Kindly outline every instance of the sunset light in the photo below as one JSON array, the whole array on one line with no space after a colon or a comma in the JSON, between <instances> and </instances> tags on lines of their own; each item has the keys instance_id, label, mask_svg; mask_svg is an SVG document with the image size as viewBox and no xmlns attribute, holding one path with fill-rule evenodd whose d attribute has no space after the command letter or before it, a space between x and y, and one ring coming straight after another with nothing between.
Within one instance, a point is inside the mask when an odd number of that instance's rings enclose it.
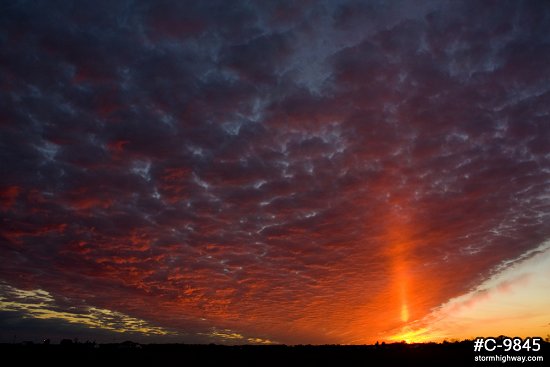
<instances>
[{"instance_id":1,"label":"sunset light","mask_svg":"<svg viewBox=\"0 0 550 367\"><path fill-rule=\"evenodd\" d=\"M363 349L379 357L400 349L428 356L435 344L472 352L475 337L550 338L550 5L544 1L313 0L309 1L200 0L34 1L6 0L0 7L0 346L25 356L25 346L69 344L96 350L100 345L148 351L155 362L156 344L199 348L201 356L209 356L211 347L244 346L281 356L286 345L290 354L295 346L333 348L338 360Z\"/></svg>"}]
</instances>

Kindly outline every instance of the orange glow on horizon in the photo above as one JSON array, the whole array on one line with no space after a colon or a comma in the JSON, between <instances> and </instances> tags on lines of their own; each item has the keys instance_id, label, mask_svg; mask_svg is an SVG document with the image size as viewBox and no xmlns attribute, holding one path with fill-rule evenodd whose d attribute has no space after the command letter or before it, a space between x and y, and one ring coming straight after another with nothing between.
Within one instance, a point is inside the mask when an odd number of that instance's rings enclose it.
<instances>
[{"instance_id":1,"label":"orange glow on horizon","mask_svg":"<svg viewBox=\"0 0 550 367\"><path fill-rule=\"evenodd\" d=\"M517 262L512 266L494 275L469 292L452 299L429 313L422 318L393 331L388 340L395 342L405 341L409 343L414 342L440 342L444 340L457 340L472 339L479 336L493 336L500 335L517 336L521 338L548 335L547 312L550 305L550 297L546 291L550 284L550 240L535 249L523 255L524 260Z\"/></svg>"},{"instance_id":2,"label":"orange glow on horizon","mask_svg":"<svg viewBox=\"0 0 550 367\"><path fill-rule=\"evenodd\" d=\"M406 328L403 332L389 338L389 341L394 342L399 342L404 341L409 344L412 343L419 343L430 342L434 341L434 335L427 334L428 329L424 328L417 330L413 330Z\"/></svg>"}]
</instances>

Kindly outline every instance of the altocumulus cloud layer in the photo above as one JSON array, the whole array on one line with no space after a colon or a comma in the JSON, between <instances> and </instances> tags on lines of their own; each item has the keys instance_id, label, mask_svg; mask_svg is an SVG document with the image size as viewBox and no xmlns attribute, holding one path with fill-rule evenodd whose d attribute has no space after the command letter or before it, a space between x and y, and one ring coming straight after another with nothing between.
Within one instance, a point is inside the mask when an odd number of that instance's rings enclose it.
<instances>
[{"instance_id":1,"label":"altocumulus cloud layer","mask_svg":"<svg viewBox=\"0 0 550 367\"><path fill-rule=\"evenodd\" d=\"M43 313L72 322L105 329L145 324L155 334L181 334L181 341L324 343L368 342L385 337L387 332L474 288L503 263L509 264L550 237L549 200L550 154L550 11L545 1L453 2L366 2L344 1L304 2L194 1L41 2L7 1L0 8L0 178L2 311L31 318Z\"/></svg>"}]
</instances>

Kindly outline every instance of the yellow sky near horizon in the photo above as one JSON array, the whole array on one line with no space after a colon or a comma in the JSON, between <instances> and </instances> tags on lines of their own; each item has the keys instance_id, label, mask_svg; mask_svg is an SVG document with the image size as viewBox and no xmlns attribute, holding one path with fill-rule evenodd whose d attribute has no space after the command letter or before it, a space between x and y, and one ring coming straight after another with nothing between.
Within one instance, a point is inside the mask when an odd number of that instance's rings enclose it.
<instances>
[{"instance_id":1,"label":"yellow sky near horizon","mask_svg":"<svg viewBox=\"0 0 550 367\"><path fill-rule=\"evenodd\" d=\"M427 316L419 320L414 320L392 334L387 340L391 341L424 342L456 339L460 340L478 337L492 337L503 335L514 337L547 337L550 333L550 240L523 256L519 260L497 273L469 293L453 299L435 309Z\"/></svg>"}]
</instances>

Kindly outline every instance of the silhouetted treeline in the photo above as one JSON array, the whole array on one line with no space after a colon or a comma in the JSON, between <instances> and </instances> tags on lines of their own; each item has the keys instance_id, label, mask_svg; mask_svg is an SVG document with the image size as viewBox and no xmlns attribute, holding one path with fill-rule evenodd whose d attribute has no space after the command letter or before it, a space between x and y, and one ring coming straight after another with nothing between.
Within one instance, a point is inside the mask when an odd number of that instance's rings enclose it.
<instances>
[{"instance_id":1,"label":"silhouetted treeline","mask_svg":"<svg viewBox=\"0 0 550 367\"><path fill-rule=\"evenodd\" d=\"M20 364L45 365L69 364L74 365L96 365L118 363L125 366L138 365L161 366L202 366L206 365L229 366L285 366L289 365L316 366L324 365L347 366L467 366L503 365L497 362L483 363L474 361L474 357L482 353L474 353L472 341L446 343L406 344L402 343L352 346L340 345L324 345L320 346L306 345L289 346L283 345L249 345L239 346L176 344L141 344L129 342L106 344L65 342L61 344L0 344L3 360L16 361ZM543 355L546 362L550 361L549 350L550 344L544 341L541 352L508 352L498 351L483 354ZM545 363L527 362L529 366L543 366ZM508 366L516 364L507 362Z\"/></svg>"}]
</instances>

